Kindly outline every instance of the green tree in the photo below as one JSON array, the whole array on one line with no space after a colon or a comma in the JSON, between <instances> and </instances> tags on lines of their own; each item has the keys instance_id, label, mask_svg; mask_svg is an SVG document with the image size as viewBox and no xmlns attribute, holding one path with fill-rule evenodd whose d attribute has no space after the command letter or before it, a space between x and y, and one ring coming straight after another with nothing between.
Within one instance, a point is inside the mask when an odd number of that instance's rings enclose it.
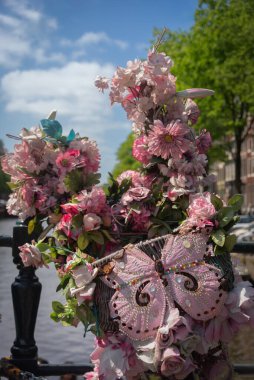
<instances>
[{"instance_id":1,"label":"green tree","mask_svg":"<svg viewBox=\"0 0 254 380\"><path fill-rule=\"evenodd\" d=\"M5 198L10 192L10 190L7 184L7 183L9 180L9 176L3 172L2 168L0 163L0 198ZM6 153L3 142L4 141L0 140L0 157L4 155Z\"/></svg>"},{"instance_id":2,"label":"green tree","mask_svg":"<svg viewBox=\"0 0 254 380\"><path fill-rule=\"evenodd\" d=\"M139 168L141 166L139 162L134 159L132 155L132 147L134 139L134 137L133 133L130 133L127 138L120 146L117 152L117 162L114 168L112 173L114 177L116 177L122 172L126 170L135 170Z\"/></svg>"},{"instance_id":3,"label":"green tree","mask_svg":"<svg viewBox=\"0 0 254 380\"><path fill-rule=\"evenodd\" d=\"M217 151L231 150L235 161L235 190L241 194L241 154L242 144L246 135L246 126L251 124L250 115L254 115L254 30L253 26L254 12L254 0L201 0L195 15L195 23L189 32L168 32L164 43L161 44L159 49L170 55L175 63L175 73L178 78L178 90L191 87L203 87L215 90L215 96L203 100L200 104L202 113L197 127L205 128L211 131L213 138L220 140L221 144L215 144ZM234 148L231 139L227 137L234 137ZM162 32L157 30L155 35Z\"/></svg>"}]
</instances>

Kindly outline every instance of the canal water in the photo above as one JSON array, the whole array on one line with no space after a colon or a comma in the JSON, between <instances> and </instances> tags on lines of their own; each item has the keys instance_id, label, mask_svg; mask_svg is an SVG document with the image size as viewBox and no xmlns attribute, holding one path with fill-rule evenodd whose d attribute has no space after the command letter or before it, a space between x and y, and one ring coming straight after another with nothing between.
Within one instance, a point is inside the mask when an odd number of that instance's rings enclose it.
<instances>
[{"instance_id":1,"label":"canal water","mask_svg":"<svg viewBox=\"0 0 254 380\"><path fill-rule=\"evenodd\" d=\"M42 291L36 326L35 333L35 338L39 351L39 357L47 360L53 364L62 364L66 362L71 362L79 364L85 364L89 363L89 356L93 349L93 344L94 336L89 334L84 338L83 329L81 324L77 327L65 327L60 323L56 323L50 319L51 307L52 300L64 301L63 295L55 292L58 283L57 276L53 267L49 269L45 268L41 268L36 271L37 276L42 284ZM18 272L12 261L12 255L11 248L0 248L0 313L1 317L0 328L0 358L6 356L10 356L10 349L15 339L15 330L13 310L11 294L11 285ZM0 235L12 235L12 229L16 222L14 218L0 219Z\"/></svg>"}]
</instances>

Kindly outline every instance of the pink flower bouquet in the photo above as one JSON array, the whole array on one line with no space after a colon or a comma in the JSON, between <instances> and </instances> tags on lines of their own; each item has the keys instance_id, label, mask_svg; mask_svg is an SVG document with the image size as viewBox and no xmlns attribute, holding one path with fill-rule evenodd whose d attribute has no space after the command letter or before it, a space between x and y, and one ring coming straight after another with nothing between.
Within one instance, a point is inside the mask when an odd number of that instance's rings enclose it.
<instances>
[{"instance_id":1,"label":"pink flower bouquet","mask_svg":"<svg viewBox=\"0 0 254 380\"><path fill-rule=\"evenodd\" d=\"M145 60L129 61L126 68L118 67L111 81L99 76L94 84L102 91L109 89L111 102L120 103L133 123L134 134L133 157L141 163L141 170L128 170L112 181L107 190L96 185L99 156L95 143L78 137L72 131L68 138L62 136L58 121L48 119L42 120L41 126L21 133L21 143L15 146L15 153L2 158L3 169L11 175L11 185L14 190L8 204L8 211L25 219L29 217L35 222L43 220L54 227L53 236L49 238L44 235L31 245L22 245L20 255L25 266L39 267L54 262L60 281L58 288L64 290L66 305L53 301L52 319L76 326L79 322L96 335L96 347L90 358L95 370L84 375L88 380L144 379L183 379L193 372L198 379L215 379L219 373L221 379L231 379L232 371L225 345L243 325L254 325L254 290L248 282L243 282L232 264L229 255L236 241L235 236L230 234L230 229L237 220L236 214L242 204L242 196L234 195L226 204L216 195L203 189L210 186L214 178L206 173L207 158L206 154L211 144L211 136L205 129L197 135L193 127L199 116L199 108L192 99L212 95L213 91L205 89L192 89L176 92L176 79L170 72L172 60L164 54L152 49Z\"/></svg>"}]
</instances>

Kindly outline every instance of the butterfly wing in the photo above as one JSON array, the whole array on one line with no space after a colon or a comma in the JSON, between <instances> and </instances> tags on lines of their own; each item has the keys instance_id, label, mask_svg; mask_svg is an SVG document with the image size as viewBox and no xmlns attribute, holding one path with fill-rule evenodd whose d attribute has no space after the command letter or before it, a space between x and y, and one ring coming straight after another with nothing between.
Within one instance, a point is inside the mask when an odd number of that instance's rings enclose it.
<instances>
[{"instance_id":1,"label":"butterfly wing","mask_svg":"<svg viewBox=\"0 0 254 380\"><path fill-rule=\"evenodd\" d=\"M212 318L219 314L227 296L227 292L220 288L221 283L224 272L215 266L207 264L204 260L204 257L207 252L212 252L212 246L208 242L209 235L204 233L190 233L183 235L172 235L168 237L162 251L162 260L166 273L168 284L167 288L176 303L188 314L195 319L204 321Z\"/></svg>"},{"instance_id":2,"label":"butterfly wing","mask_svg":"<svg viewBox=\"0 0 254 380\"><path fill-rule=\"evenodd\" d=\"M164 287L160 278L155 270L155 264L153 260L136 247L132 246L128 249L128 245L122 258L114 260L115 264L113 271L102 279L108 286L116 290L109 303L110 314L112 318L118 320L119 326L119 330L134 340L144 340L155 336L158 328L162 325L166 309L167 301Z\"/></svg>"}]
</instances>

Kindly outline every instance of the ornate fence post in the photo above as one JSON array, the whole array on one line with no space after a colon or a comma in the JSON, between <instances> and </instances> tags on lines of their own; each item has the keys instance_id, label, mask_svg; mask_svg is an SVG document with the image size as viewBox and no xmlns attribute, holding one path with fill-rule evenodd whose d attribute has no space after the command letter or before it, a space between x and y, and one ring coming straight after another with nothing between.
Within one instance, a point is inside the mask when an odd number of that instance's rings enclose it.
<instances>
[{"instance_id":1,"label":"ornate fence post","mask_svg":"<svg viewBox=\"0 0 254 380\"><path fill-rule=\"evenodd\" d=\"M38 351L34 337L34 333L41 290L41 284L35 274L35 269L32 267L24 267L19 256L19 251L18 247L26 243L31 241L32 237L28 233L27 225L20 223L13 228L13 261L19 270L19 274L12 285L12 295L14 311L16 332L16 338L11 349L12 357L15 364L19 367L26 370L33 370L37 364L37 353Z\"/></svg>"}]
</instances>

